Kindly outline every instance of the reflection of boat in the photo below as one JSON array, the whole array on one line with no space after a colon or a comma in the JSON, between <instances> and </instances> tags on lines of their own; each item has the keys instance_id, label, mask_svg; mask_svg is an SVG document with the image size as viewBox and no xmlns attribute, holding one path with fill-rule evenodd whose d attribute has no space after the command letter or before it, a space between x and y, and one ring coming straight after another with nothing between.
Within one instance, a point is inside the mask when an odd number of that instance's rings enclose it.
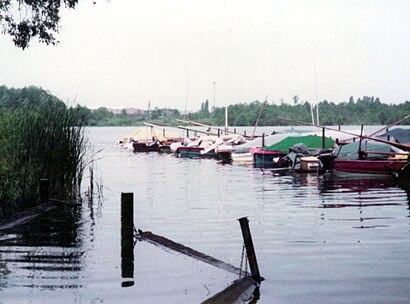
<instances>
[{"instance_id":1,"label":"reflection of boat","mask_svg":"<svg viewBox=\"0 0 410 304\"><path fill-rule=\"evenodd\" d=\"M408 163L408 153L388 144L365 141L366 142L356 142L344 145L338 148L333 152L334 158L332 162L334 170L344 172L356 173L377 174L391 175L400 173L405 168ZM330 159L327 154L327 159Z\"/></svg>"},{"instance_id":2,"label":"reflection of boat","mask_svg":"<svg viewBox=\"0 0 410 304\"><path fill-rule=\"evenodd\" d=\"M399 180L394 178L393 176L389 176L369 174L359 174L339 172L335 172L331 173L324 173L320 187L322 191L330 190L331 191L343 189L363 192L380 188L384 189L388 187L397 187Z\"/></svg>"}]
</instances>

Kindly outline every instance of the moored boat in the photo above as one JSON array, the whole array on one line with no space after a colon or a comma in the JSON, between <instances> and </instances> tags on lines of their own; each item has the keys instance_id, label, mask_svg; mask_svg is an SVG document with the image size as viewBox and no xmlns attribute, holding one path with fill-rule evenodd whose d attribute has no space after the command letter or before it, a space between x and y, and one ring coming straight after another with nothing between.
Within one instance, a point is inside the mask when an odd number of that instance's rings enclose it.
<instances>
[{"instance_id":1,"label":"moored boat","mask_svg":"<svg viewBox=\"0 0 410 304\"><path fill-rule=\"evenodd\" d=\"M170 143L175 142L179 142L183 140L182 136L177 133L168 131L165 127L163 128L150 124L146 123L146 126L138 128L137 130L125 136L117 142L119 145L135 152L160 152L162 148L165 152L169 147Z\"/></svg>"},{"instance_id":2,"label":"moored boat","mask_svg":"<svg viewBox=\"0 0 410 304\"><path fill-rule=\"evenodd\" d=\"M319 153L322 148L331 148L335 145L335 141L330 138L313 135L308 135L304 136L289 136L274 144L254 151L254 159L260 161L257 165L277 167L289 167L293 170L304 170L301 166L301 157L309 156L313 156ZM270 158L264 158L265 162L262 160L268 152L271 152ZM313 171L313 164L307 165L306 163L306 168L312 166ZM312 163L312 159L306 159L305 162L309 161Z\"/></svg>"},{"instance_id":3,"label":"moored boat","mask_svg":"<svg viewBox=\"0 0 410 304\"><path fill-rule=\"evenodd\" d=\"M399 159L373 160L367 159L349 160L337 159L337 157L334 161L334 170L339 171L353 173L376 174L392 175L397 174L404 169L404 168L408 163L408 159Z\"/></svg>"},{"instance_id":4,"label":"moored boat","mask_svg":"<svg viewBox=\"0 0 410 304\"><path fill-rule=\"evenodd\" d=\"M287 154L282 151L278 150L272 150L274 151L264 149L259 147L254 147L252 148L251 149L251 153L253 157L253 164L257 167L273 167L278 163L279 159L285 156Z\"/></svg>"},{"instance_id":5,"label":"moored boat","mask_svg":"<svg viewBox=\"0 0 410 304\"><path fill-rule=\"evenodd\" d=\"M275 134L263 137L263 136L255 138L255 139L247 142L243 144L232 147L231 157L232 163L237 164L246 164L246 165L254 163L254 154L251 152L258 152L263 147L267 145L271 145L277 143L286 138L290 136L299 136L299 133L275 133ZM266 162L270 166L271 164L267 159ZM263 157L259 157L263 160L266 159ZM260 149L254 149L258 147Z\"/></svg>"},{"instance_id":6,"label":"moored boat","mask_svg":"<svg viewBox=\"0 0 410 304\"><path fill-rule=\"evenodd\" d=\"M376 143L366 140L367 141L356 142L344 145L336 149L333 153L332 167L335 171L351 173L373 174L394 175L400 174L408 164L408 153L389 144L383 143ZM329 155L325 156L330 159Z\"/></svg>"},{"instance_id":7,"label":"moored boat","mask_svg":"<svg viewBox=\"0 0 410 304\"><path fill-rule=\"evenodd\" d=\"M218 158L218 154L214 151L216 150L214 148L206 153L202 153L206 150L205 149L204 147L184 146L181 146L177 149L176 153L178 157L197 158Z\"/></svg>"},{"instance_id":8,"label":"moored boat","mask_svg":"<svg viewBox=\"0 0 410 304\"><path fill-rule=\"evenodd\" d=\"M160 152L160 144L159 142L154 140L155 141L149 142L133 142L132 144L134 153L135 152Z\"/></svg>"}]
</instances>

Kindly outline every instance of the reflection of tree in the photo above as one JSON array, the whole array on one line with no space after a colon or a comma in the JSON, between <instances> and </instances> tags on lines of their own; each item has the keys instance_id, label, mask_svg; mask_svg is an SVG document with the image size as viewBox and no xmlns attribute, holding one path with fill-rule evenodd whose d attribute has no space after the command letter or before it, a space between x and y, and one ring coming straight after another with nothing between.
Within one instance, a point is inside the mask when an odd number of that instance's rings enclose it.
<instances>
[{"instance_id":1,"label":"reflection of tree","mask_svg":"<svg viewBox=\"0 0 410 304\"><path fill-rule=\"evenodd\" d=\"M45 214L43 214L31 222L8 231L9 238L5 238L0 242L0 246L8 246L8 250L1 253L1 260L5 263L0 263L0 289L8 285L32 287L39 287L45 289L67 288L80 287L82 283L78 282L83 267L83 235L81 234L80 213L81 209L63 210L65 208L57 208Z\"/></svg>"}]
</instances>

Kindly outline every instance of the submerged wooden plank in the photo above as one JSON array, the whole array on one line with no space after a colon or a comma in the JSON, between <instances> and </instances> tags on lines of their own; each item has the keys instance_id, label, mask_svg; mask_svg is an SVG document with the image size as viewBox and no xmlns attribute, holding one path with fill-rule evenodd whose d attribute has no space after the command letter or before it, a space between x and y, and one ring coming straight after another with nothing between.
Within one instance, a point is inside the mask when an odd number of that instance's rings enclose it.
<instances>
[{"instance_id":1,"label":"submerged wooden plank","mask_svg":"<svg viewBox=\"0 0 410 304\"><path fill-rule=\"evenodd\" d=\"M241 300L250 300L253 294L255 289L258 285L250 276L246 276L242 278L235 281L229 286L220 292L209 298L201 304L213 304L230 303L234 303L238 301L241 297L245 298ZM239 301L242 302L244 301Z\"/></svg>"},{"instance_id":2,"label":"submerged wooden plank","mask_svg":"<svg viewBox=\"0 0 410 304\"><path fill-rule=\"evenodd\" d=\"M247 275L246 273L239 268L227 263L210 256L178 243L176 243L171 240L161 236L153 234L152 232L143 232L139 230L138 238L141 239L146 240L154 244L163 246L173 250L184 254L219 268L238 275L242 274Z\"/></svg>"},{"instance_id":3,"label":"submerged wooden plank","mask_svg":"<svg viewBox=\"0 0 410 304\"><path fill-rule=\"evenodd\" d=\"M42 213L47 212L57 207L58 206L54 203L48 202L26 210L16 214L0 222L0 231L14 228L18 226L26 223L32 220L42 214Z\"/></svg>"}]
</instances>

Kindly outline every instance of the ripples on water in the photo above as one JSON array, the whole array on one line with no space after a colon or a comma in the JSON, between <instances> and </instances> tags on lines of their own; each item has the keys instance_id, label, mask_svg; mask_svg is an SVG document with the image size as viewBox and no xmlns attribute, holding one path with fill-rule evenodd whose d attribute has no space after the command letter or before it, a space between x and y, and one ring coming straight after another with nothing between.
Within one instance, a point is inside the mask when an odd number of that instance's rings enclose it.
<instances>
[{"instance_id":1,"label":"ripples on water","mask_svg":"<svg viewBox=\"0 0 410 304\"><path fill-rule=\"evenodd\" d=\"M179 255L145 243L136 243L134 282L132 287L122 288L120 249L119 201L121 192L133 192L135 204L134 213L135 225L142 230L149 230L235 265L239 266L242 243L238 218L248 215L261 274L266 279L261 286L259 303L406 303L410 300L409 228L409 202L407 189L392 179L364 178L309 174L283 174L274 170L232 165L222 165L214 160L186 159L152 153L135 154L118 148L112 144L131 129L119 128L96 128L90 130L90 137L96 150L103 148L97 167L97 178L104 188L104 199L101 205L85 206L70 213L53 212L28 225L0 234L0 303L54 303L57 295L61 303L112 303L133 301L157 303L197 303L222 289L234 279L230 275Z\"/></svg>"}]
</instances>

